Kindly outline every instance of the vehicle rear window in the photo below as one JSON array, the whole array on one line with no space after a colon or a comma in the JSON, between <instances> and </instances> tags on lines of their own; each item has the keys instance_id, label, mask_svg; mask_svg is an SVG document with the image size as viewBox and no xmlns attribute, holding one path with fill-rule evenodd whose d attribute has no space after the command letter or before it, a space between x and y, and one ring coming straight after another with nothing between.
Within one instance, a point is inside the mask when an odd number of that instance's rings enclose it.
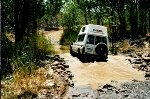
<instances>
[{"instance_id":1,"label":"vehicle rear window","mask_svg":"<svg viewBox=\"0 0 150 99\"><path fill-rule=\"evenodd\" d=\"M82 30L83 33L85 31L85 27L83 27Z\"/></svg>"},{"instance_id":2,"label":"vehicle rear window","mask_svg":"<svg viewBox=\"0 0 150 99\"><path fill-rule=\"evenodd\" d=\"M88 35L87 42L87 44L94 44L94 36L92 35Z\"/></svg>"},{"instance_id":3,"label":"vehicle rear window","mask_svg":"<svg viewBox=\"0 0 150 99\"><path fill-rule=\"evenodd\" d=\"M80 41L79 42L84 40L85 34L82 34L78 36L78 40L76 41Z\"/></svg>"},{"instance_id":4,"label":"vehicle rear window","mask_svg":"<svg viewBox=\"0 0 150 99\"><path fill-rule=\"evenodd\" d=\"M101 42L105 43L106 45L107 43L107 38L105 37L96 36L95 42L95 46L96 45Z\"/></svg>"}]
</instances>

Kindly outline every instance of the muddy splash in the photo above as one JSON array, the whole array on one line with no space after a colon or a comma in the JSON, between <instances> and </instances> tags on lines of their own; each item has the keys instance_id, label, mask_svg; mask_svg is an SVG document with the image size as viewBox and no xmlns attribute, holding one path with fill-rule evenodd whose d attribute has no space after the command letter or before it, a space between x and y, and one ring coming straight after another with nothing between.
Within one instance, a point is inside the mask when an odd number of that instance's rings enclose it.
<instances>
[{"instance_id":1,"label":"muddy splash","mask_svg":"<svg viewBox=\"0 0 150 99\"><path fill-rule=\"evenodd\" d=\"M82 63L78 58L70 56L69 52L64 54L59 55L64 58L68 62L66 63L70 66L69 68L72 73L74 76L73 81L74 79L75 86L85 86L85 85L89 86L89 85L94 89L98 88L98 86L103 85L112 81L122 82L134 80L145 80L144 76L144 72L140 71L136 71L138 70L132 68L131 64L127 61L125 56L121 55L115 56L109 55L108 61L106 62L96 62L86 63Z\"/></svg>"}]
</instances>

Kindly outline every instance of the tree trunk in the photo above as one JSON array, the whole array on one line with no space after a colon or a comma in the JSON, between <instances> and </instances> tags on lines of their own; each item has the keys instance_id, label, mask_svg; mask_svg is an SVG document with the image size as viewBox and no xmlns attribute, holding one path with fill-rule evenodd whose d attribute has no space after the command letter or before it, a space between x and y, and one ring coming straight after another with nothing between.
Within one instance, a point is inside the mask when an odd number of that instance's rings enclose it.
<instances>
[{"instance_id":1,"label":"tree trunk","mask_svg":"<svg viewBox=\"0 0 150 99\"><path fill-rule=\"evenodd\" d=\"M149 10L149 33L150 31L150 8Z\"/></svg>"},{"instance_id":2,"label":"tree trunk","mask_svg":"<svg viewBox=\"0 0 150 99\"><path fill-rule=\"evenodd\" d=\"M97 25L101 24L100 23L100 19L101 18L97 17Z\"/></svg>"},{"instance_id":3,"label":"tree trunk","mask_svg":"<svg viewBox=\"0 0 150 99\"><path fill-rule=\"evenodd\" d=\"M19 23L19 4L18 0L14 0L15 6L14 10L15 12L14 11L15 17L15 41L16 43L20 41L21 41L22 36L20 32Z\"/></svg>"},{"instance_id":4,"label":"tree trunk","mask_svg":"<svg viewBox=\"0 0 150 99\"><path fill-rule=\"evenodd\" d=\"M86 13L84 13L84 17L86 25L88 24Z\"/></svg>"}]
</instances>

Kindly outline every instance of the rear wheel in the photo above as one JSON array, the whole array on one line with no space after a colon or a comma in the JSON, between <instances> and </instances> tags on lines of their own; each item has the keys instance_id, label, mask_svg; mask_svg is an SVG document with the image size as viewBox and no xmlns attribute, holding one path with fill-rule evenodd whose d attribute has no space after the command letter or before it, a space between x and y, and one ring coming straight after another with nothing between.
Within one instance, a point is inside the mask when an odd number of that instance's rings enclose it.
<instances>
[{"instance_id":1,"label":"rear wheel","mask_svg":"<svg viewBox=\"0 0 150 99\"><path fill-rule=\"evenodd\" d=\"M71 56L75 57L75 53L73 51L71 46L70 48L70 52Z\"/></svg>"},{"instance_id":2,"label":"rear wheel","mask_svg":"<svg viewBox=\"0 0 150 99\"><path fill-rule=\"evenodd\" d=\"M80 59L81 56L80 49L78 49L78 55L77 55Z\"/></svg>"},{"instance_id":3,"label":"rear wheel","mask_svg":"<svg viewBox=\"0 0 150 99\"><path fill-rule=\"evenodd\" d=\"M107 45L103 43L100 43L96 45L95 50L95 51L101 58L106 59L108 58L108 50Z\"/></svg>"}]
</instances>

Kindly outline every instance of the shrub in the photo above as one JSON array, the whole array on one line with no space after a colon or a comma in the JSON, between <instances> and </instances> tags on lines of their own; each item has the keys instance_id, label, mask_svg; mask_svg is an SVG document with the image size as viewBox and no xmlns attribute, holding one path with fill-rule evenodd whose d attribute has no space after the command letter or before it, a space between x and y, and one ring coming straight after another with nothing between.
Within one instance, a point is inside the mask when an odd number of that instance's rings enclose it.
<instances>
[{"instance_id":1,"label":"shrub","mask_svg":"<svg viewBox=\"0 0 150 99\"><path fill-rule=\"evenodd\" d=\"M25 37L20 43L16 43L16 44L9 41L5 35L3 35L2 42L2 61L4 61L2 65L2 76L3 76L9 73L19 73L24 75L28 74L27 75L31 73L33 69L37 67L41 59L45 59L46 55L50 55L54 53L52 43L51 45L50 41L46 41L48 40L42 35L43 34L38 32L34 35L30 37Z\"/></svg>"},{"instance_id":2,"label":"shrub","mask_svg":"<svg viewBox=\"0 0 150 99\"><path fill-rule=\"evenodd\" d=\"M37 60L41 59L44 60L46 55L50 54L54 54L54 48L51 43L51 41L49 41L44 37L43 33L37 33L33 38L32 42L33 40L35 43L35 48L37 49L34 49L36 57Z\"/></svg>"},{"instance_id":3,"label":"shrub","mask_svg":"<svg viewBox=\"0 0 150 99\"><path fill-rule=\"evenodd\" d=\"M78 31L76 30L69 30L65 29L63 35L61 36L60 43L62 45L69 45L74 41L75 41L78 35Z\"/></svg>"},{"instance_id":4,"label":"shrub","mask_svg":"<svg viewBox=\"0 0 150 99\"><path fill-rule=\"evenodd\" d=\"M6 74L8 74L12 73L12 68L11 68L9 60L10 60L14 51L14 45L11 41L10 43L9 39L6 37L7 36L2 33L1 38L1 48L2 46L1 53L1 62L2 60L1 69L0 71L2 72L0 74L1 74L1 78L0 79L4 78L2 76L6 76Z\"/></svg>"}]
</instances>

